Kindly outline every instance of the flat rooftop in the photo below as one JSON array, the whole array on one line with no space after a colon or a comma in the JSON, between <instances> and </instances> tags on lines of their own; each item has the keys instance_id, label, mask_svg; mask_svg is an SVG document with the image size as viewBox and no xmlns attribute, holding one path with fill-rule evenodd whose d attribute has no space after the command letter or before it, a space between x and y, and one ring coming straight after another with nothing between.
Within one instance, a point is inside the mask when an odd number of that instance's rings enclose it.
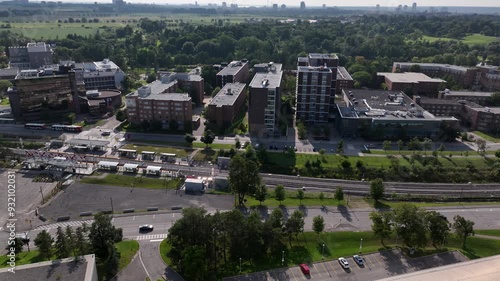
<instances>
[{"instance_id":1,"label":"flat rooftop","mask_svg":"<svg viewBox=\"0 0 500 281\"><path fill-rule=\"evenodd\" d=\"M189 97L189 94L177 93L151 93L151 94L145 97L140 97L140 99L147 100L156 100L175 101L190 101L192 97Z\"/></svg>"},{"instance_id":2,"label":"flat rooftop","mask_svg":"<svg viewBox=\"0 0 500 281\"><path fill-rule=\"evenodd\" d=\"M276 88L280 87L282 78L283 72L279 72L277 73L256 73L249 85L249 87L254 88Z\"/></svg>"},{"instance_id":3,"label":"flat rooftop","mask_svg":"<svg viewBox=\"0 0 500 281\"><path fill-rule=\"evenodd\" d=\"M490 92L484 92L466 91L445 91L445 96L451 96L462 97L460 96L467 97L489 97L494 93Z\"/></svg>"},{"instance_id":4,"label":"flat rooftop","mask_svg":"<svg viewBox=\"0 0 500 281\"><path fill-rule=\"evenodd\" d=\"M393 65L394 66L398 67L399 66L411 67L413 65L418 65L422 68L431 69L429 68L444 69L449 69L456 70L464 72L473 68L469 68L461 66L445 64L431 63L424 63L404 62L394 62Z\"/></svg>"},{"instance_id":5,"label":"flat rooftop","mask_svg":"<svg viewBox=\"0 0 500 281\"><path fill-rule=\"evenodd\" d=\"M278 63L271 62L267 63L254 64L254 69L263 69L267 68L268 72L273 73L277 73L281 71L282 69L282 64ZM270 69L273 68L273 70Z\"/></svg>"},{"instance_id":6,"label":"flat rooftop","mask_svg":"<svg viewBox=\"0 0 500 281\"><path fill-rule=\"evenodd\" d=\"M310 66L298 66L297 71L300 72L332 72L330 68L326 67Z\"/></svg>"},{"instance_id":7,"label":"flat rooftop","mask_svg":"<svg viewBox=\"0 0 500 281\"><path fill-rule=\"evenodd\" d=\"M242 94L245 88L246 84L242 83L229 83L224 86L210 102L209 105L214 105L217 107L228 106L232 106L235 102L239 96L241 94Z\"/></svg>"},{"instance_id":8,"label":"flat rooftop","mask_svg":"<svg viewBox=\"0 0 500 281\"><path fill-rule=\"evenodd\" d=\"M309 53L308 57L312 59L338 59L338 56L335 54L329 54L313 53Z\"/></svg>"},{"instance_id":9,"label":"flat rooftop","mask_svg":"<svg viewBox=\"0 0 500 281\"><path fill-rule=\"evenodd\" d=\"M395 91L369 90L343 90L345 99L348 99L348 109L342 110L341 108L341 113L346 113L349 117L370 118L404 119L434 119L435 117L426 111L405 94L403 92Z\"/></svg>"},{"instance_id":10,"label":"flat rooftop","mask_svg":"<svg viewBox=\"0 0 500 281\"><path fill-rule=\"evenodd\" d=\"M109 141L95 140L83 139L73 138L65 142L66 144L70 145L89 146L93 146L102 147L106 146L110 143Z\"/></svg>"},{"instance_id":11,"label":"flat rooftop","mask_svg":"<svg viewBox=\"0 0 500 281\"><path fill-rule=\"evenodd\" d=\"M380 280L389 281L395 281L400 280L409 281L432 280L460 280L481 281L500 280L500 255L490 257L477 259L428 269L417 271L410 273L394 276Z\"/></svg>"},{"instance_id":12,"label":"flat rooftop","mask_svg":"<svg viewBox=\"0 0 500 281\"><path fill-rule=\"evenodd\" d=\"M413 72L397 73L380 72L376 74L379 76L382 76L391 81L394 83L418 83L422 82L431 83L443 83L447 81L441 79L435 78L431 78L426 75L422 73Z\"/></svg>"},{"instance_id":13,"label":"flat rooftop","mask_svg":"<svg viewBox=\"0 0 500 281\"><path fill-rule=\"evenodd\" d=\"M228 64L229 65L225 67L216 75L220 75L224 76L229 75L234 75L240 71L247 63L248 62L236 61L232 61L232 62Z\"/></svg>"}]
</instances>

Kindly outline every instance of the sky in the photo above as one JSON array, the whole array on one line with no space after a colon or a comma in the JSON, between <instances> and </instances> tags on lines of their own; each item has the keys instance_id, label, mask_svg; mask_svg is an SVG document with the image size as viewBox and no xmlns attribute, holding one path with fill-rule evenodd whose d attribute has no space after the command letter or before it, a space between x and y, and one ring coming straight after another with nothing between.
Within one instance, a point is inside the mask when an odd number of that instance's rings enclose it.
<instances>
[{"instance_id":1,"label":"sky","mask_svg":"<svg viewBox=\"0 0 500 281\"><path fill-rule=\"evenodd\" d=\"M500 0L351 0L347 1L317 0L305 0L306 6L320 6L324 4L328 7L339 6L375 6L378 4L383 7L396 7L399 5L406 5L411 6L413 2L417 2L417 6L435 6L439 7L448 6L463 6L486 7L500 7ZM258 6L263 6L275 4L279 5L284 4L288 6L299 6L301 0L255 0L251 1L241 0L224 0L228 4L235 3L241 6L253 5ZM223 2L223 0L126 0L124 1L134 3L177 4L193 4L197 1L199 5L205 5L209 3L215 3L219 5ZM97 0L97 2L104 3L109 3L113 0ZM93 2L96 0L76 0L79 2ZM64 2L73 2L67 0Z\"/></svg>"}]
</instances>

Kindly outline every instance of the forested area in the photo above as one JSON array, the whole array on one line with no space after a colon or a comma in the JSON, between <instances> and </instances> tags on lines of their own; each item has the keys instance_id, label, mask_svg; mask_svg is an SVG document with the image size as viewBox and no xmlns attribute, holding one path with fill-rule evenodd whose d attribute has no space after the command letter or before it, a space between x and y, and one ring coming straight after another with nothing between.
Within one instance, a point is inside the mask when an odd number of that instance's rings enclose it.
<instances>
[{"instance_id":1,"label":"forested area","mask_svg":"<svg viewBox=\"0 0 500 281\"><path fill-rule=\"evenodd\" d=\"M71 59L78 61L111 59L126 71L132 69L140 68L161 69L198 64L206 65L245 58L252 63L273 61L283 63L285 69L295 69L297 56L313 52L339 53L340 65L345 65L357 81L359 86L381 87L375 76L376 71L390 71L393 61L431 62L464 65L474 65L480 61L485 60L494 65L500 65L500 41L475 45L463 43L459 40L470 34L479 34L487 36L500 36L500 17L481 15L386 15L369 15L340 18L332 17L313 23L300 19L294 24L279 22L273 19L235 24L227 20L206 20L207 24L196 26L183 20L150 20L144 17L136 23L117 28L102 28L96 35L85 37L70 34L67 38L47 41L57 45L55 61ZM24 44L29 40L7 31L0 32L0 45L6 48L13 45ZM429 40L426 36L451 38L456 40Z\"/></svg>"}]
</instances>

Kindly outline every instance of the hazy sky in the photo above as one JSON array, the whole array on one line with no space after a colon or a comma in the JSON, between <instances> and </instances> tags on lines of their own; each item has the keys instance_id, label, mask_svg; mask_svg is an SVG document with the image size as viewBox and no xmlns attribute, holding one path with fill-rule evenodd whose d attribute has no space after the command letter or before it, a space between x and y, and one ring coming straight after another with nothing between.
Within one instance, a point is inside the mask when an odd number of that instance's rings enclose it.
<instances>
[{"instance_id":1,"label":"hazy sky","mask_svg":"<svg viewBox=\"0 0 500 281\"><path fill-rule=\"evenodd\" d=\"M399 5L406 5L411 6L413 2L416 2L418 6L471 6L500 7L500 0L414 0L350 0L346 1L318 0L305 0L306 6L320 6L325 3L328 7L337 6L374 6L379 3L382 6L395 7ZM255 0L251 1L241 0L224 0L228 4L235 3L241 6L246 6L251 5L260 6L271 5L275 3L280 5L285 4L288 6L299 6L301 0ZM137 3L176 4L194 4L196 0L126 0L126 2ZM198 4L215 3L219 5L224 1L220 0L197 0ZM79 2L93 2L96 0L76 0ZM105 2L109 3L113 0L97 0L97 2ZM65 2L73 2L67 0Z\"/></svg>"}]
</instances>

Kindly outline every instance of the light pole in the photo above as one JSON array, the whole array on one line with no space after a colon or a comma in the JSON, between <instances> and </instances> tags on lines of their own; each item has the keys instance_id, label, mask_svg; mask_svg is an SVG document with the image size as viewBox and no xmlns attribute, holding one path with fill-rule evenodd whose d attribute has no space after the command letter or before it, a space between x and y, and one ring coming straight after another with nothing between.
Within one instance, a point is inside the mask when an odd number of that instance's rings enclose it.
<instances>
[{"instance_id":1,"label":"light pole","mask_svg":"<svg viewBox=\"0 0 500 281\"><path fill-rule=\"evenodd\" d=\"M282 251L282 266L284 266L284 251Z\"/></svg>"},{"instance_id":2,"label":"light pole","mask_svg":"<svg viewBox=\"0 0 500 281\"><path fill-rule=\"evenodd\" d=\"M360 243L359 254L363 253L362 252L362 244L363 238L360 239Z\"/></svg>"},{"instance_id":3,"label":"light pole","mask_svg":"<svg viewBox=\"0 0 500 281\"><path fill-rule=\"evenodd\" d=\"M242 270L242 258L241 257L239 258L240 264L240 274Z\"/></svg>"},{"instance_id":4,"label":"light pole","mask_svg":"<svg viewBox=\"0 0 500 281\"><path fill-rule=\"evenodd\" d=\"M322 261L324 258L324 249L325 245L323 242L322 247Z\"/></svg>"}]
</instances>

